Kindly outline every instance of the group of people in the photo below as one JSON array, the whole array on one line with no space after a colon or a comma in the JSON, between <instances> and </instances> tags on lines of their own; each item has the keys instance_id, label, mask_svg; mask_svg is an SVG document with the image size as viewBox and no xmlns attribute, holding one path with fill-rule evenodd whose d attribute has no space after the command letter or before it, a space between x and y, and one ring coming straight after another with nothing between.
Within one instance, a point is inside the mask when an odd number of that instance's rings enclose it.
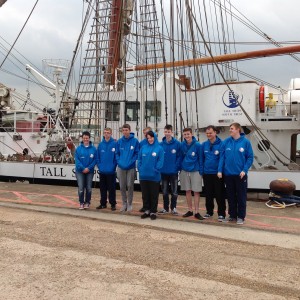
<instances>
[{"instance_id":1,"label":"group of people","mask_svg":"<svg viewBox=\"0 0 300 300\"><path fill-rule=\"evenodd\" d=\"M111 128L105 128L103 139L99 144L97 150L90 140L90 133L86 131L82 133L82 141L75 151L76 176L78 184L79 209L90 208L94 168L97 163L100 175L100 204L96 209L106 209L108 201L112 211L116 210L116 175L119 182L122 201L121 212L132 212L133 193L137 167L142 195L143 205L140 210L142 219L149 218L155 221L157 214L165 214L170 213L177 216L178 180L179 173L180 189L185 190L188 210L182 217L194 217L200 220L211 218L214 213L214 200L216 198L218 218L219 222L235 222L243 225L246 215L247 187L247 173L253 162L253 152L250 141L245 136L239 123L232 123L230 127L230 136L223 141L218 137L216 128L210 124L206 129L207 140L201 144L194 136L191 128L184 128L183 133L184 142L179 142L173 135L172 125L165 125L163 140L159 142L156 134L149 126L143 130L145 139L140 142L134 137L129 124L123 124L122 129L122 137L117 141L112 138L112 132ZM202 177L204 182L206 201L206 214L202 217L199 211L200 193L202 189ZM160 184L162 189L163 197L163 209L158 212L158 203ZM226 219L226 198L228 202L228 216Z\"/></svg>"}]
</instances>

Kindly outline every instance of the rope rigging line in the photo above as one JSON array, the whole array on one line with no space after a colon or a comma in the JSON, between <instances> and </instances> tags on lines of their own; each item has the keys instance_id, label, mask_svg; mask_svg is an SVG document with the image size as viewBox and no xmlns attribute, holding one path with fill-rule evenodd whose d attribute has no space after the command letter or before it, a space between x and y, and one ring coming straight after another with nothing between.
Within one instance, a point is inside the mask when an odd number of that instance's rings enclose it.
<instances>
[{"instance_id":1,"label":"rope rigging line","mask_svg":"<svg viewBox=\"0 0 300 300\"><path fill-rule=\"evenodd\" d=\"M255 123L251 118L247 112L239 102L239 105L241 109L253 127L260 137L262 139L268 140L269 142L278 153L283 157L289 161L292 161L282 153L260 130ZM228 88L232 93L235 96L234 92L233 92L224 76L219 67L216 61L215 61L209 46L205 44L210 55L214 62L214 63L218 70L224 82ZM283 161L281 159L274 151L272 148L269 149L273 154L282 164L286 166L287 164ZM193 13L191 11L191 14L200 33L203 39L204 42L205 40L204 36L199 27L196 21L196 19Z\"/></svg>"},{"instance_id":2,"label":"rope rigging line","mask_svg":"<svg viewBox=\"0 0 300 300\"><path fill-rule=\"evenodd\" d=\"M159 36L160 43L162 50L163 60L165 63L166 59L165 54L165 49L164 44L162 38L164 35L164 30L165 26L163 26L164 18L163 9L162 0L160 0L160 12L162 17L161 20L161 24L162 32L161 36L159 33L158 37ZM168 124L168 119L167 96L166 92L165 91L164 95L165 109L165 124ZM164 90L166 91L166 69L164 65L163 73L164 77ZM176 129L176 124L175 127Z\"/></svg>"},{"instance_id":3,"label":"rope rigging line","mask_svg":"<svg viewBox=\"0 0 300 300\"><path fill-rule=\"evenodd\" d=\"M232 7L231 0L229 2L229 7L231 8L229 8L231 19L231 27L232 33L233 43L232 43L228 41L226 42L229 44L233 44L234 52L235 53L237 52L236 45L237 43L235 39L235 33L233 24ZM235 65L235 69L238 69L238 64L236 60ZM239 81L239 77L238 74L240 73L236 72L237 76L237 80ZM232 63L231 66L232 68Z\"/></svg>"},{"instance_id":4,"label":"rope rigging line","mask_svg":"<svg viewBox=\"0 0 300 300\"><path fill-rule=\"evenodd\" d=\"M14 46L19 38L25 27L33 12L35 8L39 1L40 0L37 0L34 5L32 9L23 26L14 42L11 47L6 56L2 62L0 66L0 70L1 69L7 58L14 47Z\"/></svg>"},{"instance_id":5,"label":"rope rigging line","mask_svg":"<svg viewBox=\"0 0 300 300\"><path fill-rule=\"evenodd\" d=\"M2 128L5 132L5 134L6 132L13 141L13 138L9 131L5 130L7 129L2 126L0 126L0 128ZM31 150L34 155L34 156L38 156L35 153L25 140L23 140L23 141L27 147ZM14 149L7 145L2 141L1 141L2 143L12 150L16 152L18 152L14 150ZM16 141L14 142L19 146L22 151L23 151L23 147ZM21 135L18 131L14 131L18 134ZM8 123L12 126L14 125L12 123Z\"/></svg>"},{"instance_id":6,"label":"rope rigging line","mask_svg":"<svg viewBox=\"0 0 300 300\"><path fill-rule=\"evenodd\" d=\"M243 14L234 6L230 3L231 7L232 7L247 21L242 20L239 16L231 12L228 13L235 18L247 27L259 35L263 38L268 41L274 45L278 47L282 47L282 44L276 41L260 29ZM300 62L300 58L295 55L296 54L290 53L292 54L287 54L297 61ZM219 1L219 2L223 9L227 12L227 11L226 7L222 6L220 0L209 0L214 2ZM228 2L229 2L229 0L225 0Z\"/></svg>"},{"instance_id":7,"label":"rope rigging line","mask_svg":"<svg viewBox=\"0 0 300 300\"><path fill-rule=\"evenodd\" d=\"M27 58L15 48L13 48L13 50L11 54L9 55L14 58L23 66L27 63L28 63L32 66L34 66L38 71L38 67L34 65L34 63ZM21 57L25 60L26 63L22 63L21 60L16 57L16 56L12 53L15 52ZM10 48L11 46L11 44L4 39L4 38L0 36L0 39L4 41ZM5 50L7 51L8 49L1 43L0 42L1 47ZM10 60L9 57L8 59Z\"/></svg>"}]
</instances>

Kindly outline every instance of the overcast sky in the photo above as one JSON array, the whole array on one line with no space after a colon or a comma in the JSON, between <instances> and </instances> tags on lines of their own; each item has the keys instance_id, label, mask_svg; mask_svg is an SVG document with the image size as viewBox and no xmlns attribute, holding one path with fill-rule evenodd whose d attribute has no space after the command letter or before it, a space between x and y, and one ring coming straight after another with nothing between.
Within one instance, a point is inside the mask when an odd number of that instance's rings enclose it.
<instances>
[{"instance_id":1,"label":"overcast sky","mask_svg":"<svg viewBox=\"0 0 300 300\"><path fill-rule=\"evenodd\" d=\"M32 16L15 46L17 50L21 53L32 63L42 69L42 59L56 58L65 59L71 59L79 33L81 25L83 0L40 0ZM300 0L253 0L249 1L239 0L232 0L231 3L258 27L275 40L280 41L300 41L300 36L299 32L300 24L299 12ZM287 88L290 78L300 77L300 63L289 57L282 57L274 59L263 59L259 62L249 63L239 66L245 71L272 83ZM36 0L8 0L0 9L0 44L5 44L1 37L11 44L13 43L26 20ZM26 82L0 71L0 81L12 88L17 88L19 92L25 94ZM258 41L258 37L241 27L235 28L236 40L251 41ZM27 74L23 74L7 62L2 67L17 73L25 78ZM263 49L265 45L257 45L255 49ZM0 53L0 65L5 57ZM0 52L4 52L0 46ZM245 47L244 51L249 50Z\"/></svg>"}]
</instances>

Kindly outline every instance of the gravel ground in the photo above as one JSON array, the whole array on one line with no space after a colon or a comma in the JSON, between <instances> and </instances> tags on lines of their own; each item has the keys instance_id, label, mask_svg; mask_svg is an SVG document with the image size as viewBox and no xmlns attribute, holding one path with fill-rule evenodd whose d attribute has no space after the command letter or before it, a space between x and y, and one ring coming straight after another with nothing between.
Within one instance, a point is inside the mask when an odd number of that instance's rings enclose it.
<instances>
[{"instance_id":1,"label":"gravel ground","mask_svg":"<svg viewBox=\"0 0 300 300\"><path fill-rule=\"evenodd\" d=\"M0 249L1 253L0 266L0 299L222 299L226 298L235 299L300 299L300 250L289 250L279 247L259 245L243 242L161 230L147 227L94 220L83 218L1 207L0 212Z\"/></svg>"}]
</instances>

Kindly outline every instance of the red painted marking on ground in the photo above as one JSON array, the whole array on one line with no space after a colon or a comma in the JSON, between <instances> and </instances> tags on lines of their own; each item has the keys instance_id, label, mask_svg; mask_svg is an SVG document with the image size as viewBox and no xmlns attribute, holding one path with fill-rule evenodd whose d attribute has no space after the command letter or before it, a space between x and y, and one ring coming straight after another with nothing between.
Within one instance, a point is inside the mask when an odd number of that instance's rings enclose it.
<instances>
[{"instance_id":1,"label":"red painted marking on ground","mask_svg":"<svg viewBox=\"0 0 300 300\"><path fill-rule=\"evenodd\" d=\"M0 201L13 202L20 203L24 203L24 201L15 199L15 200L12 199L0 198ZM30 204L33 202L29 202ZM27 201L26 203L28 203Z\"/></svg>"},{"instance_id":2,"label":"red painted marking on ground","mask_svg":"<svg viewBox=\"0 0 300 300\"><path fill-rule=\"evenodd\" d=\"M73 207L73 205L69 204L66 205L65 203L61 204L56 202L57 203L53 203L45 202L47 203L41 202L25 202L27 203L33 205L47 206L64 207ZM23 204L24 202L25 201L20 200L8 199L4 198L0 198L0 201L9 202L18 203Z\"/></svg>"},{"instance_id":3,"label":"red painted marking on ground","mask_svg":"<svg viewBox=\"0 0 300 300\"><path fill-rule=\"evenodd\" d=\"M44 194L40 193L26 192L20 192L23 194L37 195L42 196L55 196L52 194ZM0 188L0 192L14 193L14 191L8 190L1 190ZM75 198L78 196L76 195L72 196L65 196L63 197Z\"/></svg>"},{"instance_id":4,"label":"red painted marking on ground","mask_svg":"<svg viewBox=\"0 0 300 300\"><path fill-rule=\"evenodd\" d=\"M295 218L287 217L279 216L267 215L259 214L247 213L247 215L255 216L264 217L279 219L286 219L288 220L300 222L300 218Z\"/></svg>"},{"instance_id":5,"label":"red painted marking on ground","mask_svg":"<svg viewBox=\"0 0 300 300\"><path fill-rule=\"evenodd\" d=\"M272 226L273 225L262 222L250 219L248 217L246 218L247 222L249 221L259 226L268 227Z\"/></svg>"},{"instance_id":6,"label":"red painted marking on ground","mask_svg":"<svg viewBox=\"0 0 300 300\"><path fill-rule=\"evenodd\" d=\"M78 202L73 201L69 199L67 199L67 198L60 195L51 195L56 198L64 201L70 204L74 205L78 205Z\"/></svg>"},{"instance_id":7,"label":"red painted marking on ground","mask_svg":"<svg viewBox=\"0 0 300 300\"><path fill-rule=\"evenodd\" d=\"M14 191L12 193L23 200L23 201L28 203L32 203L32 200L29 199L25 196L18 192Z\"/></svg>"},{"instance_id":8,"label":"red painted marking on ground","mask_svg":"<svg viewBox=\"0 0 300 300\"><path fill-rule=\"evenodd\" d=\"M74 205L62 203L60 203L54 202L56 203L46 202L47 203L43 202L36 202L32 204L36 205L47 206L62 207L66 207L68 208L70 207L74 207Z\"/></svg>"}]
</instances>

